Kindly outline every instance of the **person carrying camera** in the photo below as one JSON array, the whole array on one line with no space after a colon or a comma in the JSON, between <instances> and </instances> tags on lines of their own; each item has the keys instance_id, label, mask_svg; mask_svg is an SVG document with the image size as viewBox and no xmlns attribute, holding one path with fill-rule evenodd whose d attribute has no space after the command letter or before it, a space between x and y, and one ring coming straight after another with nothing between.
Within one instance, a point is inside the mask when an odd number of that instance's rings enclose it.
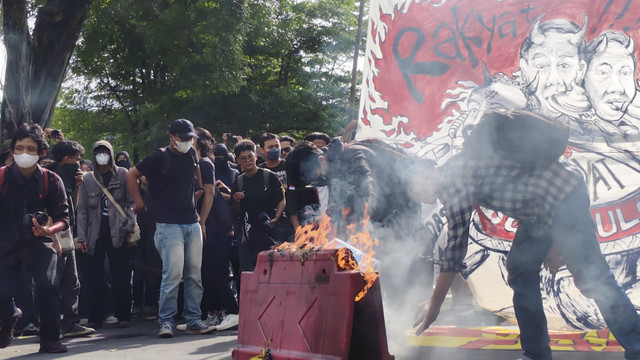
<instances>
[{"instance_id":1,"label":"person carrying camera","mask_svg":"<svg viewBox=\"0 0 640 360\"><path fill-rule=\"evenodd\" d=\"M10 344L14 325L21 315L21 310L16 307L13 301L14 290L18 288L19 273L25 269L32 275L36 285L35 292L41 319L40 352L49 353L67 352L67 348L59 342L60 300L55 273L58 257L61 253L60 247L53 235L68 228L69 224L68 203L62 181L58 175L39 167L38 160L47 153L48 146L45 135L40 126L23 124L14 132L10 149L16 163L0 169L0 225L3 230L0 234L0 318L3 324L0 334L0 348L5 348Z\"/></svg>"}]
</instances>

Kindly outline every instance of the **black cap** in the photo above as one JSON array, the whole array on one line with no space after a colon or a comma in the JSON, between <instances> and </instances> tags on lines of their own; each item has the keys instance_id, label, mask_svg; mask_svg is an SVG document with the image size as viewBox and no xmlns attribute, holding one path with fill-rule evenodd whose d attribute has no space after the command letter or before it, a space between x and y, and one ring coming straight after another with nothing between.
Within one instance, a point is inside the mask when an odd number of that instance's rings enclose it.
<instances>
[{"instance_id":1,"label":"black cap","mask_svg":"<svg viewBox=\"0 0 640 360\"><path fill-rule=\"evenodd\" d=\"M181 139L188 139L196 137L196 136L193 124L187 119L178 119L173 121L169 129L169 133L173 134L177 134Z\"/></svg>"}]
</instances>

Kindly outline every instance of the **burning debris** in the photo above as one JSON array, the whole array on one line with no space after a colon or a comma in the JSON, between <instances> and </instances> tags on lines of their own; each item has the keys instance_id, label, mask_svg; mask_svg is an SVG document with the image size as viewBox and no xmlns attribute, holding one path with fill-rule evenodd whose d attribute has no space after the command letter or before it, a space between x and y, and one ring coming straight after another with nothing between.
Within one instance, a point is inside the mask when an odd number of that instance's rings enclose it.
<instances>
[{"instance_id":1,"label":"burning debris","mask_svg":"<svg viewBox=\"0 0 640 360\"><path fill-rule=\"evenodd\" d=\"M313 258L318 251L325 249L338 249L335 259L340 270L355 270L360 271L366 284L354 300L359 301L364 297L379 275L375 268L374 247L379 244L378 240L372 237L367 229L368 219L366 208L365 215L361 224L356 223L347 226L348 244L336 238L336 229L332 224L329 216L323 215L319 222L306 225L297 229L293 243L284 243L273 249L283 255L293 257L295 253L300 255L300 260L303 265L308 258ZM353 252L359 255L357 259ZM358 231L359 227L364 230Z\"/></svg>"}]
</instances>

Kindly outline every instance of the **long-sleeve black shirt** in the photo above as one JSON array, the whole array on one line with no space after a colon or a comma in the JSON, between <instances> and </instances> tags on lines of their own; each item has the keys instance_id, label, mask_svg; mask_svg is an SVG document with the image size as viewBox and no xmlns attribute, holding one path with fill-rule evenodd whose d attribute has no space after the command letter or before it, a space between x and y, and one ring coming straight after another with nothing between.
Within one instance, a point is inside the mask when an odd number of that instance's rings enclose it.
<instances>
[{"instance_id":1,"label":"long-sleeve black shirt","mask_svg":"<svg viewBox=\"0 0 640 360\"><path fill-rule=\"evenodd\" d=\"M26 180L19 172L16 165L12 164L6 168L2 187L0 190L0 222L4 228L14 226L21 226L23 219L26 214L32 214L38 211L46 212L52 219L53 223L63 221L69 226L69 216L67 199L65 190L61 178L54 171L48 171L47 179L48 183L46 187L47 193L45 191L43 170L38 165L32 176Z\"/></svg>"}]
</instances>

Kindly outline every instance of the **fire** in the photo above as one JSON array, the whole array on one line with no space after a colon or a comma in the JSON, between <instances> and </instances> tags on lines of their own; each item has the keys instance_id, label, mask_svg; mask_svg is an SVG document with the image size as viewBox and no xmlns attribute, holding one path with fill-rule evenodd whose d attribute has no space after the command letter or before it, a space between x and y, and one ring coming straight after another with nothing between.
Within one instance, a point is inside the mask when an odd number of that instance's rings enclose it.
<instances>
[{"instance_id":1,"label":"fire","mask_svg":"<svg viewBox=\"0 0 640 360\"><path fill-rule=\"evenodd\" d=\"M340 270L356 270L360 271L365 281L365 286L356 296L355 301L359 301L364 297L379 275L373 268L373 257L375 254L374 247L379 244L377 239L372 238L367 228L368 220L367 212L365 207L364 219L361 224L351 224L347 228L348 243L363 253L360 263L357 262L352 252L346 247L338 248L336 261ZM301 262L304 262L311 255L323 248L334 248L336 243L329 244L335 237L336 230L332 224L328 215L324 214L318 222L299 227L296 231L294 243L284 243L276 247L275 250L284 253L288 253L301 252ZM358 231L359 225L361 225L362 231Z\"/></svg>"}]
</instances>

